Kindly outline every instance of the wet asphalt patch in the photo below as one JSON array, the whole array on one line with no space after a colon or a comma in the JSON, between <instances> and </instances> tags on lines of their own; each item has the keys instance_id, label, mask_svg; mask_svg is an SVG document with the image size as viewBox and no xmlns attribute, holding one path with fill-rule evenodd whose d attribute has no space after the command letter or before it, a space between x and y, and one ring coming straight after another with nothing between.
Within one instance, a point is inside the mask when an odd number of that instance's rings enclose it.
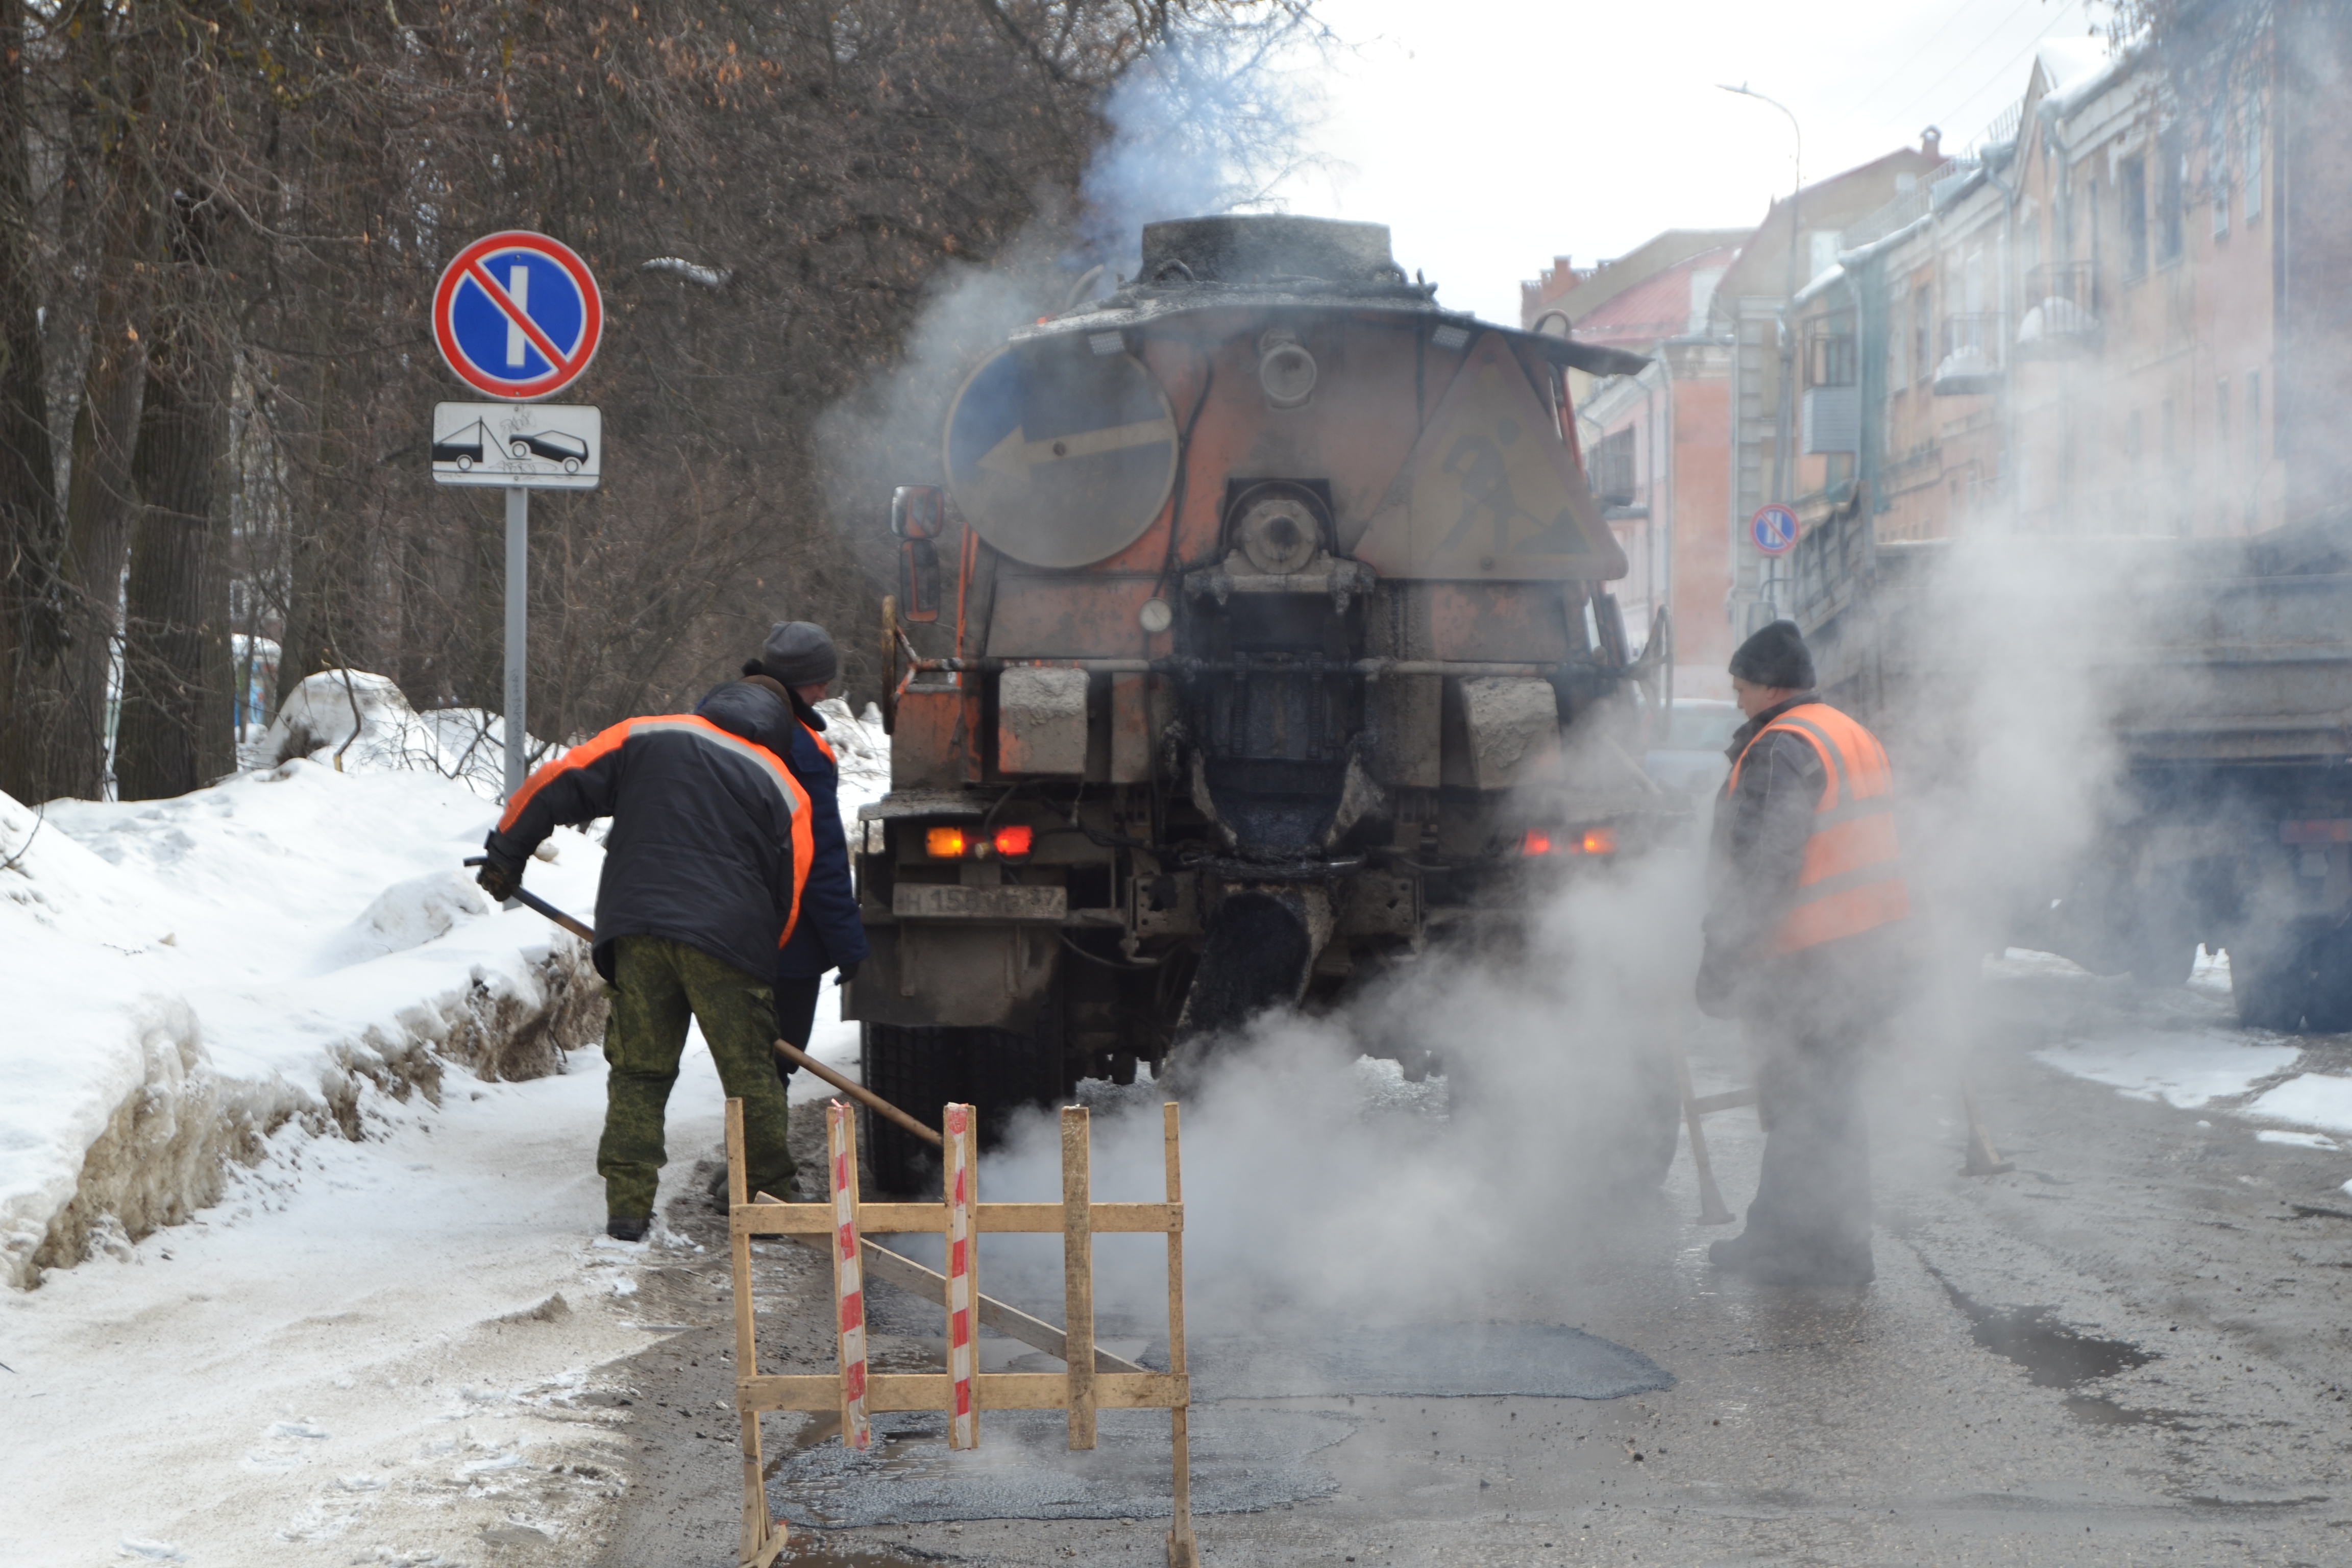
<instances>
[{"instance_id":1,"label":"wet asphalt patch","mask_svg":"<svg viewBox=\"0 0 2352 1568\"><path fill-rule=\"evenodd\" d=\"M1638 1352L1567 1326L1535 1323L1490 1322L1329 1329L1314 1340L1287 1340L1274 1336L1192 1337L1188 1343L1188 1366L1199 1398L1382 1396L1455 1397L1513 1396L1610 1400L1672 1387L1674 1376ZM1145 1363L1165 1367L1164 1351L1155 1345Z\"/></svg>"},{"instance_id":2,"label":"wet asphalt patch","mask_svg":"<svg viewBox=\"0 0 2352 1568\"><path fill-rule=\"evenodd\" d=\"M1161 1411L1100 1411L1096 1449L1069 1452L1066 1417L1058 1411L982 1412L981 1447L959 1453L947 1447L944 1415L927 1411L875 1416L873 1447L862 1455L841 1445L836 1435L798 1449L775 1468L771 1483L771 1504L794 1524L825 1529L984 1520L1106 1520L1167 1517L1173 1511L1168 1416ZM1308 1458L1350 1436L1358 1423L1337 1413L1194 1406L1192 1415L1192 1506L1196 1514L1250 1512L1329 1496L1338 1490L1337 1479Z\"/></svg>"}]
</instances>

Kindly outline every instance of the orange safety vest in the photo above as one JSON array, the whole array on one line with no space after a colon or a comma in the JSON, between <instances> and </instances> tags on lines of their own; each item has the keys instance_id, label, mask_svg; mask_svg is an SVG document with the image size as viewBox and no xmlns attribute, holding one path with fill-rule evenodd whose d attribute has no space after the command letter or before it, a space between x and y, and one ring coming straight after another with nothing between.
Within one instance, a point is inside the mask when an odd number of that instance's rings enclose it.
<instances>
[{"instance_id":1,"label":"orange safety vest","mask_svg":"<svg viewBox=\"0 0 2352 1568\"><path fill-rule=\"evenodd\" d=\"M1865 727L1833 707L1807 702L1780 714L1748 743L1775 731L1797 735L1812 746L1822 759L1826 778L1805 849L1794 900L1773 935L1772 952L1785 954L1906 919L1909 910L1896 838L1891 768L1882 746ZM1729 789L1736 790L1746 751L1732 770Z\"/></svg>"}]
</instances>

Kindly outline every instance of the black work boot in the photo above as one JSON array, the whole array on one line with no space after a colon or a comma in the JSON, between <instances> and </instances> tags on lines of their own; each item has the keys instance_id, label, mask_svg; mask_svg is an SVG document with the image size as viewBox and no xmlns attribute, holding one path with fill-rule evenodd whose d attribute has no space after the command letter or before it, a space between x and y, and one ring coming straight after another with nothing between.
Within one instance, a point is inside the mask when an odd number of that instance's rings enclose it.
<instances>
[{"instance_id":1,"label":"black work boot","mask_svg":"<svg viewBox=\"0 0 2352 1568\"><path fill-rule=\"evenodd\" d=\"M1712 1267L1733 1272L1745 1272L1773 1255L1775 1249L1751 1223L1739 1236L1712 1242L1707 1250L1707 1262Z\"/></svg>"},{"instance_id":2,"label":"black work boot","mask_svg":"<svg viewBox=\"0 0 2352 1568\"><path fill-rule=\"evenodd\" d=\"M1842 1248L1780 1241L1759 1235L1752 1225L1742 1235L1709 1245L1708 1264L1763 1284L1799 1287L1850 1287L1870 1283L1874 1277L1874 1268L1867 1243Z\"/></svg>"},{"instance_id":3,"label":"black work boot","mask_svg":"<svg viewBox=\"0 0 2352 1568\"><path fill-rule=\"evenodd\" d=\"M607 1237L623 1242L635 1243L644 1240L650 1227L651 1216L610 1215L605 1228Z\"/></svg>"}]
</instances>

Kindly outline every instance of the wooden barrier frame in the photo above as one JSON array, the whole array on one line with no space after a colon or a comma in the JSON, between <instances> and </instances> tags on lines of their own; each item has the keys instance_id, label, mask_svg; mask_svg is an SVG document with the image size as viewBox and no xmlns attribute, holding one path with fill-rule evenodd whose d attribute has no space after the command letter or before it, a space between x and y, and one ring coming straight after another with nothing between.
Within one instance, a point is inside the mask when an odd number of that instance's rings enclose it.
<instances>
[{"instance_id":1,"label":"wooden barrier frame","mask_svg":"<svg viewBox=\"0 0 2352 1568\"><path fill-rule=\"evenodd\" d=\"M977 1203L969 1185L957 1204L955 1172L977 1169L971 1109L952 1106L941 1124L961 1123L962 1159L943 1159L945 1193L940 1203L864 1203L858 1198L854 1121L837 1100L828 1105L830 1163L844 1179L825 1204L790 1204L746 1191L741 1101L727 1101L730 1250L736 1335L736 1406L740 1420L744 1492L740 1560L743 1568L769 1568L790 1540L787 1524L768 1512L758 1416L771 1410L845 1413L855 1399L862 1415L891 1411L938 1410L949 1415L953 1446L978 1445L982 1409L1066 1409L1071 1450L1095 1447L1097 1412L1103 1408L1164 1408L1171 1412L1174 1508L1167 1542L1169 1568L1195 1568L1198 1552L1190 1512L1189 1411L1182 1289L1182 1209L1178 1105L1162 1107L1166 1199L1159 1203L1106 1203L1091 1201L1088 1111L1076 1105L1062 1109L1063 1198L1062 1203ZM862 1237L894 1233L953 1234L961 1216L971 1239L984 1232L1059 1233L1063 1238L1067 1315L1064 1373L987 1373L967 1371L971 1417L964 1442L957 1417L957 1291L947 1292L949 1373L866 1374L864 1357ZM749 1243L760 1236L828 1238L845 1362L833 1374L762 1374L758 1370ZM1092 1237L1100 1233L1161 1233L1167 1239L1170 1369L1167 1373L1100 1371L1094 1345ZM962 1270L966 1338L978 1288L969 1251ZM853 1426L845 1420L844 1442L853 1444Z\"/></svg>"}]
</instances>

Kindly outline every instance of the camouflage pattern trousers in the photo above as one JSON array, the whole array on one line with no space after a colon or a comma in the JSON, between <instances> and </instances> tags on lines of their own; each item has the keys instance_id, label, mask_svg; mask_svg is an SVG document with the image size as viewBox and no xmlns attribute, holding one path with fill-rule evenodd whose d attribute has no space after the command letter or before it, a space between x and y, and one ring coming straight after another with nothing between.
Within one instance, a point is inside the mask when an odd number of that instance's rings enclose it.
<instances>
[{"instance_id":1,"label":"camouflage pattern trousers","mask_svg":"<svg viewBox=\"0 0 2352 1568\"><path fill-rule=\"evenodd\" d=\"M727 1095L743 1100L749 1188L789 1199L795 1164L787 1148L788 1093L771 1050L776 1025L773 994L769 984L687 943L648 934L616 938L604 1054L609 1066L607 1114L596 1165L606 1184L609 1216L644 1218L653 1214L660 1169L665 1163L664 1121L667 1102L677 1077L689 1019L699 1024Z\"/></svg>"}]
</instances>

